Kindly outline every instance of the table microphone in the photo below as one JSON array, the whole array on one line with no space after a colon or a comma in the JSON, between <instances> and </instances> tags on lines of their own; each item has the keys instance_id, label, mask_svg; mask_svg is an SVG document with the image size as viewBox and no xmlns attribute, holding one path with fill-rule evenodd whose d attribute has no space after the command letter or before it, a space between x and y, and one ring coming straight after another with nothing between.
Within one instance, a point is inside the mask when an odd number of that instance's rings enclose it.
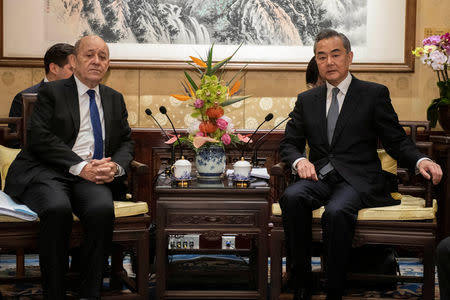
<instances>
[{"instance_id":1,"label":"table microphone","mask_svg":"<svg viewBox=\"0 0 450 300\"><path fill-rule=\"evenodd\" d=\"M244 152L245 148L249 143L254 135L258 130L264 123L269 121L272 120L274 114L270 113L266 115L264 120L256 129L251 135L249 139L243 147L242 150L241 157L245 156L244 155Z\"/></svg>"},{"instance_id":2,"label":"table microphone","mask_svg":"<svg viewBox=\"0 0 450 300\"><path fill-rule=\"evenodd\" d=\"M171 139L170 138L166 132L165 131L160 124L152 114L152 112L148 107L145 111L146 114L152 118L154 122L158 125L161 131L163 132L167 139Z\"/></svg>"},{"instance_id":3,"label":"table microphone","mask_svg":"<svg viewBox=\"0 0 450 300\"><path fill-rule=\"evenodd\" d=\"M166 137L169 141L170 138L166 132L162 127L160 124L152 114L152 112L148 107L145 111L146 114L151 117L154 121L159 127L162 132ZM173 144L171 146L171 155L169 163L169 166L165 169L166 174L170 174L171 170L171 167L175 161L175 150Z\"/></svg>"},{"instance_id":4,"label":"table microphone","mask_svg":"<svg viewBox=\"0 0 450 300\"><path fill-rule=\"evenodd\" d=\"M165 106L160 106L159 111L166 116L170 123L174 132L176 137L179 144L180 150L180 158L184 156L183 155L182 146L177 133L173 124L173 123L170 118L167 114L167 108L166 110Z\"/></svg>"},{"instance_id":5,"label":"table microphone","mask_svg":"<svg viewBox=\"0 0 450 300\"><path fill-rule=\"evenodd\" d=\"M255 168L257 165L257 151L262 145L265 141L262 141L263 139L274 130L279 127L279 126L290 118L290 116L287 117L281 121L276 125L268 132L266 133L261 137L254 143L254 148L252 160L252 164ZM258 145L258 144L261 140L262 142Z\"/></svg>"}]
</instances>

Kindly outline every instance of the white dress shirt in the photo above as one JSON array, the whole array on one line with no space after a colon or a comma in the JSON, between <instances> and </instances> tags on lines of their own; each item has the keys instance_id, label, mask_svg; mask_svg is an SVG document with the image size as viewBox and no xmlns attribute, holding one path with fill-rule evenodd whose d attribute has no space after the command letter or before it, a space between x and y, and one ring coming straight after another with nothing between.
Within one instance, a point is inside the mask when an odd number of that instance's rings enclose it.
<instances>
[{"instance_id":1,"label":"white dress shirt","mask_svg":"<svg viewBox=\"0 0 450 300\"><path fill-rule=\"evenodd\" d=\"M95 99L99 113L102 130L103 145L104 145L105 135L105 127L104 116L98 84L95 88L90 88L84 84L74 75L77 87L79 103L80 119L80 128L75 142L72 148L72 151L82 158L84 161L70 167L69 172L74 175L78 176L84 167L92 158L95 146L93 130L90 118L90 113L89 109L90 101L87 91L91 89L95 91ZM123 168L117 164L118 170L118 174L115 176L120 176L124 174ZM103 157L104 155L104 148L103 150Z\"/></svg>"}]
</instances>

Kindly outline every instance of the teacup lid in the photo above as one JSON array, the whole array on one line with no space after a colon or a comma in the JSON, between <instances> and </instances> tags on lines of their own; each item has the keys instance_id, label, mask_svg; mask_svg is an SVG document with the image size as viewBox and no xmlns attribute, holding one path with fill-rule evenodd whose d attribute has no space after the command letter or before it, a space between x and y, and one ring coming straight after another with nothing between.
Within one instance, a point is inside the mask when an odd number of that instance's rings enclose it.
<instances>
[{"instance_id":1,"label":"teacup lid","mask_svg":"<svg viewBox=\"0 0 450 300\"><path fill-rule=\"evenodd\" d=\"M235 162L234 166L237 167L249 167L252 165L249 162L244 159L244 157L241 157L241 160Z\"/></svg>"},{"instance_id":2,"label":"teacup lid","mask_svg":"<svg viewBox=\"0 0 450 300\"><path fill-rule=\"evenodd\" d=\"M176 166L189 166L192 164L189 161L184 158L184 156L182 156L181 159L177 160L174 164Z\"/></svg>"}]
</instances>

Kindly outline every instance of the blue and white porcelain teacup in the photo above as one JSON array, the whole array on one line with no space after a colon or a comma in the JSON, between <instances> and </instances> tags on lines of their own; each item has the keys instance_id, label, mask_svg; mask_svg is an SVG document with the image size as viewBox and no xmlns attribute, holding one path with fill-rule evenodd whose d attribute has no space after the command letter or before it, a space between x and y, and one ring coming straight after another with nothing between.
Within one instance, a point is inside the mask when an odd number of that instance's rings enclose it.
<instances>
[{"instance_id":1,"label":"blue and white porcelain teacup","mask_svg":"<svg viewBox=\"0 0 450 300\"><path fill-rule=\"evenodd\" d=\"M248 180L250 179L251 165L248 161L244 160L244 157L242 157L241 160L238 161L234 163L233 167L234 171L234 179L237 180Z\"/></svg>"},{"instance_id":2,"label":"blue and white porcelain teacup","mask_svg":"<svg viewBox=\"0 0 450 300\"><path fill-rule=\"evenodd\" d=\"M178 160L173 164L172 169L173 175L176 179L181 180L190 179L191 177L191 163L182 156L180 160Z\"/></svg>"}]
</instances>

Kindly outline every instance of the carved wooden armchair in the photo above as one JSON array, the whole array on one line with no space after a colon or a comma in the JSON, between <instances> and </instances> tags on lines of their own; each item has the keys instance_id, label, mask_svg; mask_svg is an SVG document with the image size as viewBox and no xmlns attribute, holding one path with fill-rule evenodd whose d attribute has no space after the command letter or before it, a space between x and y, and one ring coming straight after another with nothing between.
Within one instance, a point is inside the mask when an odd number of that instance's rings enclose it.
<instances>
[{"instance_id":1,"label":"carved wooden armchair","mask_svg":"<svg viewBox=\"0 0 450 300\"><path fill-rule=\"evenodd\" d=\"M388 207L364 209L359 212L358 219L355 231L354 246L378 244L412 248L421 253L423 266L423 277L370 274L349 274L348 278L353 279L373 281L380 280L394 282L423 282L423 299L434 299L435 278L434 257L436 238L436 216L437 204L432 200L431 187L431 182L422 180L421 175L409 174L407 170L398 169L397 174L399 182L398 191L403 195L402 204L409 202L411 206L407 207L403 205ZM272 214L269 221L273 224L270 239L271 273L271 300L278 300L282 291L282 261L285 240L281 216L281 210L278 203L273 203L272 208ZM425 139L429 136L430 130L428 122L420 122L406 121L401 123L421 151L425 153L428 157L432 157L432 142L420 141L419 138ZM275 186L276 195L275 199L279 199L284 189L289 183L291 176L290 168L281 163L272 167L271 175L275 177ZM322 241L321 215L323 208L313 211L313 218L312 231L313 241L318 242ZM285 271L289 272L288 263ZM421 199L415 198L411 196L421 197Z\"/></svg>"},{"instance_id":2,"label":"carved wooden armchair","mask_svg":"<svg viewBox=\"0 0 450 300\"><path fill-rule=\"evenodd\" d=\"M110 290L107 295L103 295L102 299L128 299L148 299L149 249L149 238L148 229L151 220L148 214L148 206L146 202L137 198L138 192L138 177L148 173L147 165L132 161L128 182L130 197L128 202L114 201L116 220L115 221L113 235L113 251L111 258ZM39 221L25 221L5 216L0 216L0 252L14 251L16 255L16 276L12 278L0 278L0 282L5 282L13 280L35 280L39 278L25 278L24 252L37 249L39 233ZM23 94L23 118L0 118L0 145L8 145L12 141L19 140L21 145L26 145L26 126L34 104L37 98L37 94ZM137 268L135 278L130 277L123 267L124 249L132 249L136 256L137 262ZM82 239L82 230L80 222L74 222L69 245L74 246L79 245ZM13 153L13 149L0 146L0 171L3 179L7 168L5 160L6 153ZM17 132L11 132L7 124L15 124ZM123 294L121 289L125 285L132 293Z\"/></svg>"}]
</instances>

